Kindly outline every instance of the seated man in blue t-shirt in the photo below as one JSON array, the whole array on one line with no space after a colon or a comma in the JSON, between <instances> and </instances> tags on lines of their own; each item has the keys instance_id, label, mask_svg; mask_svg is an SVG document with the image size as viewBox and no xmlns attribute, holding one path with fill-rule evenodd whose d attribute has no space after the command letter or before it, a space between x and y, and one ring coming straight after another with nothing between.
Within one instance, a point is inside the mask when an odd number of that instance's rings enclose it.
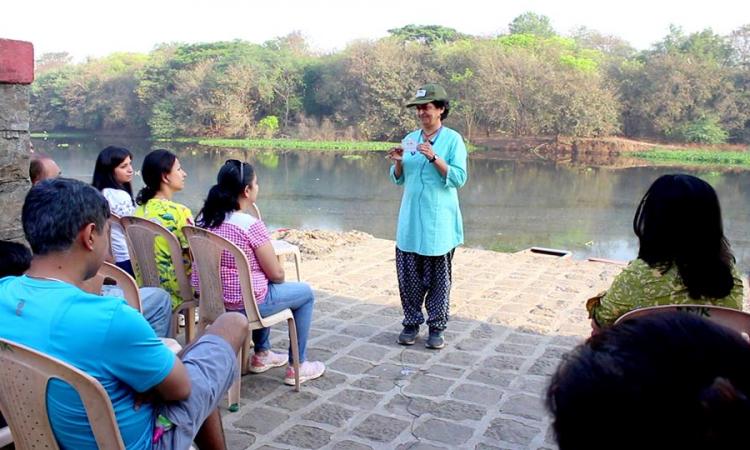
<instances>
[{"instance_id":1,"label":"seated man in blue t-shirt","mask_svg":"<svg viewBox=\"0 0 750 450\"><path fill-rule=\"evenodd\" d=\"M237 369L236 355L247 334L247 320L242 314L228 313L220 316L207 332L176 356L158 339L146 320L121 298L92 295L77 287L96 274L109 250L108 203L96 189L80 181L59 178L44 181L32 187L25 200L22 216L24 232L34 254L31 266L23 276L2 278L0 285L0 336L27 346L67 362L95 377L103 386L110 398L124 443L128 449L187 449L193 440L202 448L224 448L224 437L217 405L234 380ZM76 392L65 383L54 380L48 386L48 414L55 436L63 448L92 449L96 447L83 406ZM160 415L160 426L155 428L155 422Z\"/></svg>"}]
</instances>

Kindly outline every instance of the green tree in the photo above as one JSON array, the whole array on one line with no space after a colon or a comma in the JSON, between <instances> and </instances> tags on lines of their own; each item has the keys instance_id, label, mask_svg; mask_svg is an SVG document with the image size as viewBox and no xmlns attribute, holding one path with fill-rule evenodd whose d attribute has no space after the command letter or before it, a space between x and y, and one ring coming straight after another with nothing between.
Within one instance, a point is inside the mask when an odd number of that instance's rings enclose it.
<instances>
[{"instance_id":1,"label":"green tree","mask_svg":"<svg viewBox=\"0 0 750 450\"><path fill-rule=\"evenodd\" d=\"M532 12L526 12L512 19L508 26L510 34L529 34L544 37L550 37L556 34L551 25L549 17Z\"/></svg>"},{"instance_id":2,"label":"green tree","mask_svg":"<svg viewBox=\"0 0 750 450\"><path fill-rule=\"evenodd\" d=\"M452 28L436 25L417 25L411 24L400 28L396 28L388 30L391 35L406 42L415 42L429 46L434 44L452 42L462 39L466 39L467 35L463 34Z\"/></svg>"}]
</instances>

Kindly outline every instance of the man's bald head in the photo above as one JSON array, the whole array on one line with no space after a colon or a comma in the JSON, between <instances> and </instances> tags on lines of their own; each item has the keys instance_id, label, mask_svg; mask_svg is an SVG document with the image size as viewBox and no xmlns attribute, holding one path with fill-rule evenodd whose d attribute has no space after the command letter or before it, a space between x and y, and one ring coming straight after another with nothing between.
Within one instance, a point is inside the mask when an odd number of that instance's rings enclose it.
<instances>
[{"instance_id":1,"label":"man's bald head","mask_svg":"<svg viewBox=\"0 0 750 450\"><path fill-rule=\"evenodd\" d=\"M29 176L33 185L37 184L37 183L46 179L59 177L61 171L59 167L51 157L40 155L32 158L30 163Z\"/></svg>"}]
</instances>

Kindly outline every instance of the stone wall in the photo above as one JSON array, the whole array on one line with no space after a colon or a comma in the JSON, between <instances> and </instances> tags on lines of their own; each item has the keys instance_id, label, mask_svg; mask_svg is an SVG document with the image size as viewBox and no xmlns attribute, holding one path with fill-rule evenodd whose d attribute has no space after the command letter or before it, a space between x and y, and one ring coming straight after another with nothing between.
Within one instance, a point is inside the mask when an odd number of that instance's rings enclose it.
<instances>
[{"instance_id":1,"label":"stone wall","mask_svg":"<svg viewBox=\"0 0 750 450\"><path fill-rule=\"evenodd\" d=\"M31 43L0 38L0 240L22 240L23 236L20 217L22 204L30 185L28 175L30 141L29 128L29 104L30 84L33 80L33 47Z\"/></svg>"}]
</instances>

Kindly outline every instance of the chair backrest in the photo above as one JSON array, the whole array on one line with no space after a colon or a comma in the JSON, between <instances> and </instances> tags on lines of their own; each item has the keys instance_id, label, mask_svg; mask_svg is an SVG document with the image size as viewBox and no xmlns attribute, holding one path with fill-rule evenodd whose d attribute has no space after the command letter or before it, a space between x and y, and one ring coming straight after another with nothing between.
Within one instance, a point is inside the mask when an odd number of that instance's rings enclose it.
<instances>
[{"instance_id":1,"label":"chair backrest","mask_svg":"<svg viewBox=\"0 0 750 450\"><path fill-rule=\"evenodd\" d=\"M47 413L47 403L46 399L47 385L50 379L60 379L72 386L78 393L84 405L98 448L103 449L125 449L116 420L111 402L105 390L96 379L66 363L22 345L0 338L0 409L11 427L16 450L37 449L42 448L55 449L59 448L50 425Z\"/></svg>"},{"instance_id":2,"label":"chair backrest","mask_svg":"<svg viewBox=\"0 0 750 450\"><path fill-rule=\"evenodd\" d=\"M681 312L699 315L719 324L737 331L739 333L750 337L750 314L739 310L725 307L705 304L681 304L677 305L662 305L637 309L629 312L618 318L614 324L617 324L630 319L638 317L666 312Z\"/></svg>"},{"instance_id":3,"label":"chair backrest","mask_svg":"<svg viewBox=\"0 0 750 450\"><path fill-rule=\"evenodd\" d=\"M99 270L99 274L114 281L119 288L123 291L125 299L130 306L142 313L143 312L139 290L136 281L125 271L116 265L106 262L104 262Z\"/></svg>"},{"instance_id":4,"label":"chair backrest","mask_svg":"<svg viewBox=\"0 0 750 450\"><path fill-rule=\"evenodd\" d=\"M245 253L232 242L207 230L192 226L185 226L182 230L187 238L194 257L199 279L201 300L199 304L201 324L208 324L225 311L223 299L223 287L221 279L220 264L222 252L226 252L234 258L239 278L244 305L247 317L251 324L260 324L260 315L255 300L250 267Z\"/></svg>"},{"instance_id":5,"label":"chair backrest","mask_svg":"<svg viewBox=\"0 0 750 450\"><path fill-rule=\"evenodd\" d=\"M120 219L124 230L134 271L138 274L142 285L152 287L160 287L160 281L155 253L155 242L158 237L166 241L170 250L170 255L180 290L180 296L184 302L193 301L193 293L183 264L182 248L178 239L173 233L158 223L142 218L131 216L125 216Z\"/></svg>"},{"instance_id":6,"label":"chair backrest","mask_svg":"<svg viewBox=\"0 0 750 450\"><path fill-rule=\"evenodd\" d=\"M258 220L262 220L262 216L260 211L259 208L256 203L253 203L252 206L253 209L250 212L251 215L255 216Z\"/></svg>"}]
</instances>

